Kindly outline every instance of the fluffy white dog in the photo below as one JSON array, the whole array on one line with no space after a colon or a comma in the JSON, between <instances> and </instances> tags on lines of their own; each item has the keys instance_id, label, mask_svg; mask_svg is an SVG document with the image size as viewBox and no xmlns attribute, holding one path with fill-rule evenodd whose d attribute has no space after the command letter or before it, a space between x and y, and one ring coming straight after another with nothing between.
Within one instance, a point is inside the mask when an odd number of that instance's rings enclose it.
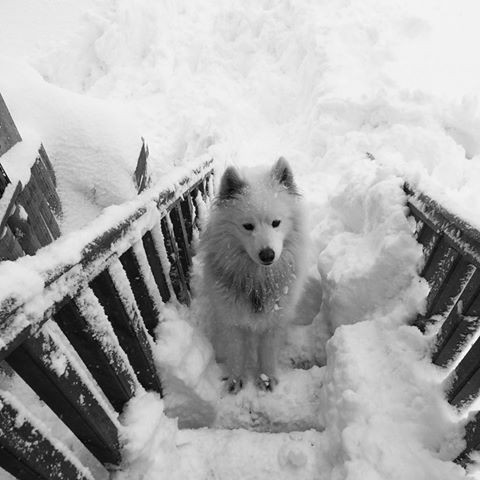
<instances>
[{"instance_id":1,"label":"fluffy white dog","mask_svg":"<svg viewBox=\"0 0 480 480\"><path fill-rule=\"evenodd\" d=\"M249 370L253 370L256 385L263 390L272 390L277 383L277 353L287 324L291 321L305 282L306 274L306 239L301 201L290 166L284 158L280 158L271 169L241 173L232 167L227 168L222 177L219 191L200 242L200 249L203 259L203 293L209 302L212 340L218 361L225 363L227 376L227 390L232 393L238 392L244 384Z\"/></svg>"}]
</instances>

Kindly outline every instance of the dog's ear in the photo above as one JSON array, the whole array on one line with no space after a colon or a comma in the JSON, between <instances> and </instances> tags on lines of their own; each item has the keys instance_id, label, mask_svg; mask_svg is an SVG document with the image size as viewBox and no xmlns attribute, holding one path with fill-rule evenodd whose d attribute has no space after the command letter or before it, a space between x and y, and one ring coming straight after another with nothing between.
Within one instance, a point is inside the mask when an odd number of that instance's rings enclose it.
<instances>
[{"instance_id":1,"label":"dog's ear","mask_svg":"<svg viewBox=\"0 0 480 480\"><path fill-rule=\"evenodd\" d=\"M294 195L299 195L293 176L290 166L284 157L280 157L275 164L272 169L272 175L275 180L286 188L288 192Z\"/></svg>"},{"instance_id":2,"label":"dog's ear","mask_svg":"<svg viewBox=\"0 0 480 480\"><path fill-rule=\"evenodd\" d=\"M219 200L226 200L233 199L237 195L241 193L246 184L240 177L238 171L234 167L230 166L225 171L222 177L218 197Z\"/></svg>"}]
</instances>

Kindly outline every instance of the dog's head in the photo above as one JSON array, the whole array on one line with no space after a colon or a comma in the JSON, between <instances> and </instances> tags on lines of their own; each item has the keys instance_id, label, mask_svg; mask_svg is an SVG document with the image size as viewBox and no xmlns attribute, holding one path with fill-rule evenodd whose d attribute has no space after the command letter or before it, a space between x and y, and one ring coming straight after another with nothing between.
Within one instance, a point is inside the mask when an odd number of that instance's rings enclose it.
<instances>
[{"instance_id":1,"label":"dog's head","mask_svg":"<svg viewBox=\"0 0 480 480\"><path fill-rule=\"evenodd\" d=\"M225 210L227 227L229 231L241 244L252 260L260 265L267 266L273 265L281 257L285 240L292 229L296 210L294 207L298 193L290 166L282 156L268 172L254 175L242 175L233 167L227 168L222 177L218 197L218 205Z\"/></svg>"}]
</instances>

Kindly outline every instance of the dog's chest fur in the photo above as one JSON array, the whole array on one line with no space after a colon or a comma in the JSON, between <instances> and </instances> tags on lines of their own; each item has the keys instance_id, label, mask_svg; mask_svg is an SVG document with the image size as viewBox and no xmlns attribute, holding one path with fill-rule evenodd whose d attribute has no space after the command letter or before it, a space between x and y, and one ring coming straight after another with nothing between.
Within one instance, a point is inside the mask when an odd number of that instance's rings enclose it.
<instances>
[{"instance_id":1,"label":"dog's chest fur","mask_svg":"<svg viewBox=\"0 0 480 480\"><path fill-rule=\"evenodd\" d=\"M212 275L215 279L217 285L228 294L228 297L233 298L235 302L247 306L252 313L257 314L266 314L274 312L283 306L283 301L288 294L295 279L295 271L293 263L279 260L277 264L272 267L251 266L252 268L245 268L241 270L224 270L219 266L211 265L212 269Z\"/></svg>"}]
</instances>

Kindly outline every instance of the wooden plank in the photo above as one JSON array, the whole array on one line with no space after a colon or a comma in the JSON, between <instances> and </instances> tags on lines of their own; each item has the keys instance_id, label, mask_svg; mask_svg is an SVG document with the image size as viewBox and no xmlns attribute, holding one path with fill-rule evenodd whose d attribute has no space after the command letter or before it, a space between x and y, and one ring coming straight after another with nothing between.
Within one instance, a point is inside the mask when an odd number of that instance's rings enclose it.
<instances>
[{"instance_id":1,"label":"wooden plank","mask_svg":"<svg viewBox=\"0 0 480 480\"><path fill-rule=\"evenodd\" d=\"M458 253L445 242L442 235L438 240L421 274L427 281L432 289L437 289L439 284L441 284L444 278L445 278L452 263L452 257L458 257Z\"/></svg>"},{"instance_id":2,"label":"wooden plank","mask_svg":"<svg viewBox=\"0 0 480 480\"><path fill-rule=\"evenodd\" d=\"M42 162L56 190L57 185L57 181L55 172L52 164L43 145L44 144L41 144L39 149L39 153L40 159Z\"/></svg>"},{"instance_id":3,"label":"wooden plank","mask_svg":"<svg viewBox=\"0 0 480 480\"><path fill-rule=\"evenodd\" d=\"M476 373L480 367L480 339L478 339L470 349L455 369L449 376L446 382L447 386L447 398L450 403L458 407L461 407L468 403L467 398L470 392L480 390L480 376ZM475 319L475 327L478 327L479 319Z\"/></svg>"},{"instance_id":4,"label":"wooden plank","mask_svg":"<svg viewBox=\"0 0 480 480\"><path fill-rule=\"evenodd\" d=\"M200 192L202 196L203 201L206 202L207 200L208 194L207 189L207 185L205 177L203 178L202 178L197 187Z\"/></svg>"},{"instance_id":5,"label":"wooden plank","mask_svg":"<svg viewBox=\"0 0 480 480\"><path fill-rule=\"evenodd\" d=\"M452 308L458 295L461 293L466 283L472 276L475 270L475 266L462 257L458 253L456 252L442 265L443 270L442 274L438 276L434 287L431 289L427 298L427 311L426 316L430 316L444 314Z\"/></svg>"},{"instance_id":6,"label":"wooden plank","mask_svg":"<svg viewBox=\"0 0 480 480\"><path fill-rule=\"evenodd\" d=\"M11 230L23 251L28 255L34 255L37 250L42 247L35 233L27 220L20 215L20 208L18 205L13 214L9 217L7 222Z\"/></svg>"},{"instance_id":7,"label":"wooden plank","mask_svg":"<svg viewBox=\"0 0 480 480\"><path fill-rule=\"evenodd\" d=\"M23 407L12 395L0 391L0 466L15 477L21 480L59 480L63 479L94 480L92 475L70 452L49 437L43 426L31 415L27 408Z\"/></svg>"},{"instance_id":8,"label":"wooden plank","mask_svg":"<svg viewBox=\"0 0 480 480\"><path fill-rule=\"evenodd\" d=\"M46 195L48 192L43 191L40 186L38 182L38 178L34 174L32 169L32 175L28 184L26 188L29 188L33 197L37 200L37 208L44 222L48 229L50 234L54 239L59 238L61 234L59 226L57 221L53 214L50 206L46 200Z\"/></svg>"},{"instance_id":9,"label":"wooden plank","mask_svg":"<svg viewBox=\"0 0 480 480\"><path fill-rule=\"evenodd\" d=\"M215 197L214 178L214 172L212 171L205 176L206 185L207 197L211 200Z\"/></svg>"},{"instance_id":10,"label":"wooden plank","mask_svg":"<svg viewBox=\"0 0 480 480\"><path fill-rule=\"evenodd\" d=\"M28 215L28 221L36 235L42 246L44 246L52 242L54 237L51 234L38 208L37 200L29 184L23 188L23 189L19 196L20 203L24 208Z\"/></svg>"},{"instance_id":11,"label":"wooden plank","mask_svg":"<svg viewBox=\"0 0 480 480\"><path fill-rule=\"evenodd\" d=\"M455 463L459 464L465 468L471 461L470 456L472 452L480 450L480 412L477 412L475 416L467 423L465 430L465 435L466 447L460 455L455 459Z\"/></svg>"},{"instance_id":12,"label":"wooden plank","mask_svg":"<svg viewBox=\"0 0 480 480\"><path fill-rule=\"evenodd\" d=\"M113 327L122 348L126 353L133 368L140 382L145 389L150 390L154 390L161 393L162 389L156 370L146 330L141 328L140 322L130 318L129 317L114 283L108 271L106 269L90 282L90 286L103 307L108 318Z\"/></svg>"},{"instance_id":13,"label":"wooden plank","mask_svg":"<svg viewBox=\"0 0 480 480\"><path fill-rule=\"evenodd\" d=\"M0 95L0 157L16 144L22 140L20 135L13 120L1 94Z\"/></svg>"},{"instance_id":14,"label":"wooden plank","mask_svg":"<svg viewBox=\"0 0 480 480\"><path fill-rule=\"evenodd\" d=\"M124 406L135 394L137 387L137 380L125 354L120 351L120 346L112 342L107 342L110 332L108 332L109 321L101 318L101 313L95 311L102 307L96 305L84 294L75 301L71 300L54 314L54 319L60 327L116 411L121 412ZM115 336L112 330L111 335ZM103 322L107 323L106 327Z\"/></svg>"},{"instance_id":15,"label":"wooden plank","mask_svg":"<svg viewBox=\"0 0 480 480\"><path fill-rule=\"evenodd\" d=\"M191 246L193 239L193 230L194 226L193 224L195 216L195 212L190 191L180 200L180 206L181 210L187 235L188 244Z\"/></svg>"},{"instance_id":16,"label":"wooden plank","mask_svg":"<svg viewBox=\"0 0 480 480\"><path fill-rule=\"evenodd\" d=\"M120 261L126 273L137 304L146 327L151 336L154 337L154 331L158 323L158 313L154 301L149 293L149 289L141 273L139 262L132 247L120 256Z\"/></svg>"},{"instance_id":17,"label":"wooden plank","mask_svg":"<svg viewBox=\"0 0 480 480\"><path fill-rule=\"evenodd\" d=\"M178 253L185 278L187 287L189 287L189 275L192 262L192 258L190 246L188 239L187 229L184 220L181 208L179 202L176 202L170 211L170 218L173 232L177 246Z\"/></svg>"},{"instance_id":18,"label":"wooden plank","mask_svg":"<svg viewBox=\"0 0 480 480\"><path fill-rule=\"evenodd\" d=\"M465 314L469 316L479 316L480 314L480 288L478 288L475 295L470 303L465 305ZM480 268L479 271L480 273Z\"/></svg>"},{"instance_id":19,"label":"wooden plank","mask_svg":"<svg viewBox=\"0 0 480 480\"><path fill-rule=\"evenodd\" d=\"M156 284L158 288L163 302L168 302L171 297L171 293L162 264L159 253L156 248L154 240L150 231L147 231L142 239L143 246Z\"/></svg>"},{"instance_id":20,"label":"wooden plank","mask_svg":"<svg viewBox=\"0 0 480 480\"><path fill-rule=\"evenodd\" d=\"M190 295L187 286L187 281L183 269L178 249L172 229L171 225L167 218L161 218L161 230L165 247L170 265L170 270L169 274L176 296L179 301L188 305L190 304Z\"/></svg>"},{"instance_id":21,"label":"wooden plank","mask_svg":"<svg viewBox=\"0 0 480 480\"><path fill-rule=\"evenodd\" d=\"M89 382L74 358L69 353L53 329L47 327L47 323L36 335L28 338L6 358L7 362L74 433L98 460L102 463L120 464L121 459L118 432L119 424L109 411L110 407Z\"/></svg>"},{"instance_id":22,"label":"wooden plank","mask_svg":"<svg viewBox=\"0 0 480 480\"><path fill-rule=\"evenodd\" d=\"M9 178L2 165L0 163L0 198L2 197L4 193L6 188L11 182Z\"/></svg>"},{"instance_id":23,"label":"wooden plank","mask_svg":"<svg viewBox=\"0 0 480 480\"><path fill-rule=\"evenodd\" d=\"M427 300L427 315L419 315L416 320L415 324L421 331L425 330L427 324L432 322L428 314L433 302L440 290L444 281L448 276L455 263L459 257L458 253L445 242L442 236L440 236L427 261L421 275L426 279L430 286L430 291Z\"/></svg>"},{"instance_id":24,"label":"wooden plank","mask_svg":"<svg viewBox=\"0 0 480 480\"><path fill-rule=\"evenodd\" d=\"M0 261L9 260L14 260L24 255L24 253L21 246L18 242L11 230L8 224L4 228L4 234L0 241Z\"/></svg>"},{"instance_id":25,"label":"wooden plank","mask_svg":"<svg viewBox=\"0 0 480 480\"><path fill-rule=\"evenodd\" d=\"M425 224L422 220L418 219L412 215L412 217L415 221L415 229L413 233L413 236L418 240L424 228L426 228L425 225Z\"/></svg>"},{"instance_id":26,"label":"wooden plank","mask_svg":"<svg viewBox=\"0 0 480 480\"><path fill-rule=\"evenodd\" d=\"M424 225L419 235L418 241L422 246L423 250L423 254L425 261L421 274L423 277L423 273L428 266L432 256L438 244L441 235L438 234L427 225Z\"/></svg>"},{"instance_id":27,"label":"wooden plank","mask_svg":"<svg viewBox=\"0 0 480 480\"><path fill-rule=\"evenodd\" d=\"M439 366L447 366L456 356L461 348L472 334L471 329L471 323L467 321L462 323L461 328L458 329L460 323L464 317L464 313L469 312L468 315L478 315L471 307L480 289L480 270L475 268L470 278L466 284L457 300L455 305L450 311L442 325L437 335L435 346L432 351L432 361Z\"/></svg>"},{"instance_id":28,"label":"wooden plank","mask_svg":"<svg viewBox=\"0 0 480 480\"><path fill-rule=\"evenodd\" d=\"M15 186L10 184L4 194L0 199L0 238L3 234L3 230L9 218L13 213L17 207L18 197L22 189L22 185L19 181Z\"/></svg>"},{"instance_id":29,"label":"wooden plank","mask_svg":"<svg viewBox=\"0 0 480 480\"><path fill-rule=\"evenodd\" d=\"M456 394L456 395L448 400L451 404L460 409L464 409L471 405L471 404L478 396L480 392L480 368L478 365L477 368L468 381ZM478 317L476 323L476 329L480 324L480 320Z\"/></svg>"},{"instance_id":30,"label":"wooden plank","mask_svg":"<svg viewBox=\"0 0 480 480\"><path fill-rule=\"evenodd\" d=\"M150 181L149 177L147 173L147 161L149 154L148 148L145 143L144 139L142 137L142 145L140 153L134 174L134 178L138 193L140 193L148 186Z\"/></svg>"},{"instance_id":31,"label":"wooden plank","mask_svg":"<svg viewBox=\"0 0 480 480\"><path fill-rule=\"evenodd\" d=\"M32 175L39 188L42 192L47 203L51 210L56 216L60 217L62 213L61 203L54 183L50 174L41 159L41 157L38 157L31 169Z\"/></svg>"}]
</instances>

